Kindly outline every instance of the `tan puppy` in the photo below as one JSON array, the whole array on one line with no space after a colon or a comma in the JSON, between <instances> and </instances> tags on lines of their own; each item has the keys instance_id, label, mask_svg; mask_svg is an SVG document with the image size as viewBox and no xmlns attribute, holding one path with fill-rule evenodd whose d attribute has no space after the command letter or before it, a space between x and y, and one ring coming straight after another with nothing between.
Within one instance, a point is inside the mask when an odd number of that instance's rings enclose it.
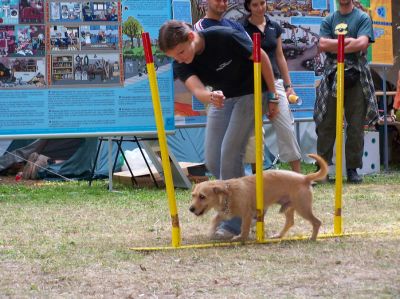
<instances>
[{"instance_id":1,"label":"tan puppy","mask_svg":"<svg viewBox=\"0 0 400 299\"><path fill-rule=\"evenodd\" d=\"M189 210L197 216L201 216L213 208L218 212L212 221L210 235L212 236L215 232L218 225L222 220L231 218L237 216L242 219L241 234L232 238L235 241L243 241L247 239L250 231L251 223L253 216L256 215L256 177L253 175L235 179L223 180L206 181L195 185L192 192L192 203ZM280 212L285 213L286 221L282 231L275 237L282 238L294 223L294 213L295 211L305 219L311 222L313 228L311 240L316 240L321 223L312 213L312 198L313 198L311 182L325 179L328 172L328 167L325 161L319 156L315 154L309 154L309 156L316 160L320 167L318 172L305 175L290 171L282 170L268 170L263 172L264 202L264 208L266 209L273 204L281 204Z\"/></svg>"}]
</instances>

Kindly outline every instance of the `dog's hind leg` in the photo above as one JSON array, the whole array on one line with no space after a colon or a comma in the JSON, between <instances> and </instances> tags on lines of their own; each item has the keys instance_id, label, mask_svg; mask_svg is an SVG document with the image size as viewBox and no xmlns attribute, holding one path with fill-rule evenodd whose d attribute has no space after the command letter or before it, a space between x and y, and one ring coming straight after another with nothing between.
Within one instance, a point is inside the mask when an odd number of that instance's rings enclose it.
<instances>
[{"instance_id":1,"label":"dog's hind leg","mask_svg":"<svg viewBox=\"0 0 400 299\"><path fill-rule=\"evenodd\" d=\"M317 237L319 230L319 229L321 225L321 221L313 215L312 211L310 210L299 209L297 212L298 212L300 216L307 220L311 223L313 228L312 233L310 240L315 241Z\"/></svg>"},{"instance_id":2,"label":"dog's hind leg","mask_svg":"<svg viewBox=\"0 0 400 299\"><path fill-rule=\"evenodd\" d=\"M311 240L315 241L317 237L319 230L319 229L321 225L321 221L317 218L314 215L313 218L311 222L313 227L313 231L312 233Z\"/></svg>"},{"instance_id":3,"label":"dog's hind leg","mask_svg":"<svg viewBox=\"0 0 400 299\"><path fill-rule=\"evenodd\" d=\"M294 224L294 210L291 206L287 207L285 211L284 210L286 220L283 228L279 234L272 237L273 238L282 238L287 232Z\"/></svg>"}]
</instances>

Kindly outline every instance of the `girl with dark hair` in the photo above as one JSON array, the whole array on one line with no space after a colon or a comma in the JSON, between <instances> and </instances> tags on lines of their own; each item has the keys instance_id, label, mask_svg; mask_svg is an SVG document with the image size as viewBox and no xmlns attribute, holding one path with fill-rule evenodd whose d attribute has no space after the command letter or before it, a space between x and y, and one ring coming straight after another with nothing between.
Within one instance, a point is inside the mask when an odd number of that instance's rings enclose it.
<instances>
[{"instance_id":1,"label":"girl with dark hair","mask_svg":"<svg viewBox=\"0 0 400 299\"><path fill-rule=\"evenodd\" d=\"M243 158L247 142L254 128L254 97L253 58L252 54L253 44L247 35L232 28L217 26L206 29L200 32L193 31L190 26L183 22L173 20L165 22L159 32L158 42L161 50L168 56L174 58L173 67L175 73L193 95L204 104L208 104L205 144L205 159L208 170L218 179L227 179L244 176ZM266 99L263 103L265 112L268 109L268 118L273 119L278 115L279 111L272 68L266 53L261 50L261 65L263 80L262 88ZM211 91L206 86L212 87Z\"/></svg>"},{"instance_id":2,"label":"girl with dark hair","mask_svg":"<svg viewBox=\"0 0 400 299\"><path fill-rule=\"evenodd\" d=\"M279 108L281 112L282 121L278 122L272 122L273 127L276 132L280 159L285 162L289 162L293 171L300 172L301 168L300 160L301 158L301 152L295 134L293 126L293 117L289 106L288 97L295 94L291 83L287 63L283 53L281 35L283 31L279 24L269 19L266 14L267 6L266 0L245 0L244 7L249 13L242 25L250 36L257 32L261 34L261 47L267 54L271 62L275 79L274 85L280 100Z\"/></svg>"}]
</instances>

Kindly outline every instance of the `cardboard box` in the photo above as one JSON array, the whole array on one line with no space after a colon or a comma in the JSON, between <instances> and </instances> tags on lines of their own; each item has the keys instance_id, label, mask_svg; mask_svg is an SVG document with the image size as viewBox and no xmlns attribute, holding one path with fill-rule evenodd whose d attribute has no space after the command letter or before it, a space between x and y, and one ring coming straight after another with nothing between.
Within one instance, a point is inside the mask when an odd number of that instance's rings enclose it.
<instances>
[{"instance_id":1,"label":"cardboard box","mask_svg":"<svg viewBox=\"0 0 400 299\"><path fill-rule=\"evenodd\" d=\"M203 163L179 162L179 165L183 172L188 178L192 182L197 183L203 181L208 180L208 178L205 174L205 167ZM148 168L147 168L134 169L136 168L131 168L133 174L139 186L155 186L155 184ZM129 186L133 185L131 173L128 171L121 171L113 174L113 183L117 183ZM165 185L164 181L153 165L150 168L157 183L158 187L164 187Z\"/></svg>"}]
</instances>

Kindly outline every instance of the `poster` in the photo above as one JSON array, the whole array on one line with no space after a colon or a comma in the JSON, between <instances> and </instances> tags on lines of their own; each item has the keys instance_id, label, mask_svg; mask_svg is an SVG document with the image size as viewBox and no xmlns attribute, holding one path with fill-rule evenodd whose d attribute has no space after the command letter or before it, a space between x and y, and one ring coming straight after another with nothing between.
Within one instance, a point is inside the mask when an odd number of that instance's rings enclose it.
<instances>
[{"instance_id":1,"label":"poster","mask_svg":"<svg viewBox=\"0 0 400 299\"><path fill-rule=\"evenodd\" d=\"M394 61L393 48L393 38L392 15L392 5L391 1L379 0L371 0L371 5L370 10L373 23L374 31L375 42L371 46L371 53L370 58L371 64L376 65L393 65Z\"/></svg>"},{"instance_id":2,"label":"poster","mask_svg":"<svg viewBox=\"0 0 400 299\"><path fill-rule=\"evenodd\" d=\"M50 137L59 136L88 136L133 135L137 133L155 133L156 129L145 60L141 38L141 32L149 32L153 46L154 63L156 70L166 131L170 131L175 129L173 102L173 77L170 62L156 47L156 41L160 25L171 18L171 2L167 0L102 0L82 1L2 0L0 6L0 138Z\"/></svg>"}]
</instances>

